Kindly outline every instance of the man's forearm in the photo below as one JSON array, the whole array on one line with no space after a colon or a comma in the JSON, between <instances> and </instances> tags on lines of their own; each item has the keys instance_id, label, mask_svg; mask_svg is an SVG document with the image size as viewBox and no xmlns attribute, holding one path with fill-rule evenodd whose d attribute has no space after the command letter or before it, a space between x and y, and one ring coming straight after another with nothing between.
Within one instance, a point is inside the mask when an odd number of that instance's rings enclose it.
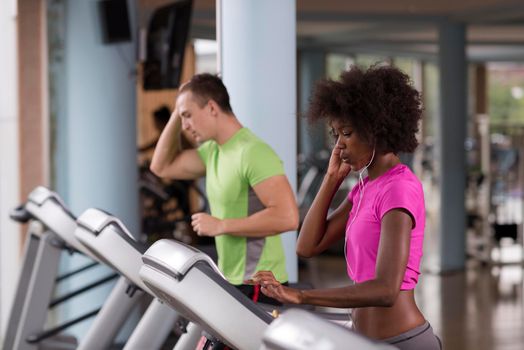
<instances>
[{"instance_id":1,"label":"man's forearm","mask_svg":"<svg viewBox=\"0 0 524 350\"><path fill-rule=\"evenodd\" d=\"M164 170L175 158L181 150L180 136L181 132L181 119L175 114L173 114L163 131L155 148L150 167L151 169L156 175L161 176Z\"/></svg>"},{"instance_id":2,"label":"man's forearm","mask_svg":"<svg viewBox=\"0 0 524 350\"><path fill-rule=\"evenodd\" d=\"M298 214L291 211L283 211L276 208L266 208L256 213L244 218L232 219L223 219L224 229L224 233L235 236L252 237L264 237L280 233L297 229L298 221Z\"/></svg>"}]
</instances>

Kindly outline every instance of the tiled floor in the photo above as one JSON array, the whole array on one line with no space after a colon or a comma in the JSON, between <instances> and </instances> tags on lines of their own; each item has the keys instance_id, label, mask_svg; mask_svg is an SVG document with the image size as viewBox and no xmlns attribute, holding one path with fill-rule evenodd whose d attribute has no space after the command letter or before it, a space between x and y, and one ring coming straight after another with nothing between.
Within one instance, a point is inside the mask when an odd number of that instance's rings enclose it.
<instances>
[{"instance_id":1,"label":"tiled floor","mask_svg":"<svg viewBox=\"0 0 524 350\"><path fill-rule=\"evenodd\" d=\"M427 273L422 273L416 292L417 303L437 334L441 337L447 350L524 350L523 268L520 264L492 267L483 267L468 261L468 268L464 271L446 275L439 275ZM347 284L344 258L336 256L322 256L310 259L300 268L300 280L310 282L316 287L333 287Z\"/></svg>"}]
</instances>

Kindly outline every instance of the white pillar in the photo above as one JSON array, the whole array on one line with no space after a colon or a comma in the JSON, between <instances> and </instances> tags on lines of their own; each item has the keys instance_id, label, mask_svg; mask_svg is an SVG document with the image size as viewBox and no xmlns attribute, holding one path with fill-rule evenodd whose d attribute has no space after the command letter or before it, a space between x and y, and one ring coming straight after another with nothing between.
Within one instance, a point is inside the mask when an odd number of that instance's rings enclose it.
<instances>
[{"instance_id":1,"label":"white pillar","mask_svg":"<svg viewBox=\"0 0 524 350\"><path fill-rule=\"evenodd\" d=\"M136 153L136 121L135 70L136 54L134 41L104 45L102 40L101 21L97 11L98 0L67 0L60 25L64 38L62 51L53 53L61 56L63 60L51 61L51 83L54 88L51 107L56 114L54 122L56 127L54 138L57 147L53 150L55 187L74 214L79 215L89 207L96 207L107 211L120 218L133 233L139 234L138 183L138 171ZM92 310L103 303L109 291L109 285L105 285L76 298L65 306L61 317L63 321ZM74 279L66 285L71 290L85 284L85 280L105 276L109 271L96 270L86 277ZM82 258L64 259L62 266L68 270L85 263ZM72 328L71 332L81 338L86 332L89 322L84 322ZM128 1L128 6L132 32L135 10L135 1Z\"/></svg>"},{"instance_id":2,"label":"white pillar","mask_svg":"<svg viewBox=\"0 0 524 350\"><path fill-rule=\"evenodd\" d=\"M3 76L0 80L0 345L7 326L7 318L9 314L20 267L20 226L9 219L9 211L20 203L19 186L19 153L18 130L18 85L17 44L17 0L12 0L0 1L0 43L1 47L0 64Z\"/></svg>"},{"instance_id":3,"label":"white pillar","mask_svg":"<svg viewBox=\"0 0 524 350\"><path fill-rule=\"evenodd\" d=\"M67 3L66 68L68 135L68 158L69 204L74 212L78 214L89 207L97 206L108 211L122 219L132 232L138 232L138 194L136 146L136 112L135 79L133 75L135 59L135 45L131 42L106 45L102 43L100 17L93 15L86 15L96 10L97 0L84 1L72 0ZM130 16L135 12L130 8Z\"/></svg>"},{"instance_id":4,"label":"white pillar","mask_svg":"<svg viewBox=\"0 0 524 350\"><path fill-rule=\"evenodd\" d=\"M217 0L217 13L219 56L219 69L230 94L233 110L243 124L272 146L284 162L286 173L296 192L296 122L296 4L294 0ZM283 239L290 283L298 280L296 249L296 232L283 234Z\"/></svg>"}]
</instances>

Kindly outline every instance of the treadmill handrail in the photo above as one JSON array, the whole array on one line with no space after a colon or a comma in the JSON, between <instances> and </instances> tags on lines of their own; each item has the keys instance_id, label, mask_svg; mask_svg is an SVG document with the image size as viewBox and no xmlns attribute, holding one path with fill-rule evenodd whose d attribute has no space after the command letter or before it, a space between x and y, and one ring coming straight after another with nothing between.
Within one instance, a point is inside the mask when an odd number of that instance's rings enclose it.
<instances>
[{"instance_id":1,"label":"treadmill handrail","mask_svg":"<svg viewBox=\"0 0 524 350\"><path fill-rule=\"evenodd\" d=\"M146 264L150 264L156 266L160 265L171 272L173 276L180 280L187 274L187 273L197 262L202 261L206 263L220 276L226 281L226 278L218 268L212 259L208 255L193 247L185 244L181 242L169 239L161 239L153 244L143 255L141 260ZM165 251L166 259L161 261L154 256L163 251ZM176 248L176 254L173 254L173 248Z\"/></svg>"},{"instance_id":2,"label":"treadmill handrail","mask_svg":"<svg viewBox=\"0 0 524 350\"><path fill-rule=\"evenodd\" d=\"M77 220L77 224L87 230L92 232L96 235L100 234L107 226L111 225L115 225L120 230L128 236L131 240L136 241L136 240L128 230L121 220L114 216L100 209L96 208L89 208L80 215Z\"/></svg>"},{"instance_id":3,"label":"treadmill handrail","mask_svg":"<svg viewBox=\"0 0 524 350\"><path fill-rule=\"evenodd\" d=\"M28 195L28 201L32 202L38 206L42 206L46 201L51 200L55 201L66 213L74 219L76 219L75 217L69 210L59 195L56 193L43 186L38 186Z\"/></svg>"},{"instance_id":4,"label":"treadmill handrail","mask_svg":"<svg viewBox=\"0 0 524 350\"><path fill-rule=\"evenodd\" d=\"M15 221L21 223L26 223L33 218L31 214L29 213L25 207L25 203L24 203L12 209L9 213L10 218Z\"/></svg>"}]
</instances>

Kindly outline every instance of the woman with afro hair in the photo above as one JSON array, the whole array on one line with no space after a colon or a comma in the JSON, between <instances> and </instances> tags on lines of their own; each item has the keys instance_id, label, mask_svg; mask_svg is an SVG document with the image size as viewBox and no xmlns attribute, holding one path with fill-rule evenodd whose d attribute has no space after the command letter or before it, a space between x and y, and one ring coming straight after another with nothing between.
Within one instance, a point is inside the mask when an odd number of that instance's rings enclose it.
<instances>
[{"instance_id":1,"label":"woman with afro hair","mask_svg":"<svg viewBox=\"0 0 524 350\"><path fill-rule=\"evenodd\" d=\"M330 127L335 143L322 184L304 220L297 242L297 254L303 257L311 257L321 253L338 240L345 239L345 255L348 274L353 283L340 288L300 290L281 285L268 270L253 275L253 282L259 284L263 293L284 303L309 304L328 307L353 308L352 319L355 330L366 336L393 344L400 349L441 349L441 343L415 303L414 291L420 272L425 222L425 206L421 181L399 160L399 152L413 152L418 144L416 136L422 111L421 96L413 87L408 76L394 67L376 65L366 70L354 66L342 73L338 81L326 80L318 82L311 99L307 117L312 121L325 119ZM340 206L328 216L330 204L340 185L352 170L358 173L360 179ZM362 177L366 169L368 176Z\"/></svg>"}]
</instances>

